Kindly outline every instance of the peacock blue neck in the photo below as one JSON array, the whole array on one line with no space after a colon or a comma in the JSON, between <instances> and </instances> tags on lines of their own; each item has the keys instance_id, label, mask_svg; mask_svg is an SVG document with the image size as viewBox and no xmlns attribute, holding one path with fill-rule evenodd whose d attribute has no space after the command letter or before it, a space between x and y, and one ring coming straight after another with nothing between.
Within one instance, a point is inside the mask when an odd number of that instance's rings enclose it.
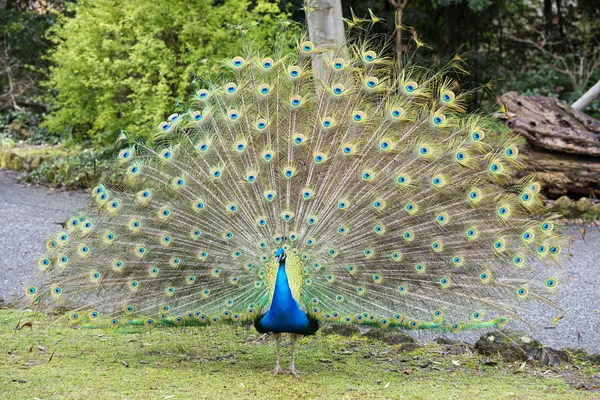
<instances>
[{"instance_id":1,"label":"peacock blue neck","mask_svg":"<svg viewBox=\"0 0 600 400\"><path fill-rule=\"evenodd\" d=\"M259 319L255 325L259 332L267 332L280 333L284 332L301 334L305 335L314 334L318 328L318 323L307 316L300 308L291 291L285 268L285 261L281 261L278 268L273 297L269 311L263 317Z\"/></svg>"},{"instance_id":2,"label":"peacock blue neck","mask_svg":"<svg viewBox=\"0 0 600 400\"><path fill-rule=\"evenodd\" d=\"M269 311L275 316L282 319L287 315L290 310L300 310L297 302L293 297L285 269L285 261L281 261L279 265L272 303Z\"/></svg>"}]
</instances>

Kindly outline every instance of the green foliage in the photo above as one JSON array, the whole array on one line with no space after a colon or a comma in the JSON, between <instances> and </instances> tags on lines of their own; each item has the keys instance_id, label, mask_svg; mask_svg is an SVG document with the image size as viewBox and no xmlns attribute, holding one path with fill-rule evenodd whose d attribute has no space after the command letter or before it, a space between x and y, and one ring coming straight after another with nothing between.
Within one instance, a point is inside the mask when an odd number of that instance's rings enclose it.
<instances>
[{"instance_id":1,"label":"green foliage","mask_svg":"<svg viewBox=\"0 0 600 400\"><path fill-rule=\"evenodd\" d=\"M480 12L484 10L492 4L492 0L467 0L466 4L470 10L477 12ZM461 0L432 0L431 2L433 6L438 8L445 7L452 5L464 5L465 1Z\"/></svg>"},{"instance_id":2,"label":"green foliage","mask_svg":"<svg viewBox=\"0 0 600 400\"><path fill-rule=\"evenodd\" d=\"M50 44L44 37L45 31L51 26L55 19L54 15L47 11L51 8L60 7L62 0L53 0L32 4L33 2L21 0L0 1L0 111L4 112L8 110L21 111L25 108L42 106L35 99L41 92L37 84L43 74L44 63L43 56Z\"/></svg>"},{"instance_id":3,"label":"green foliage","mask_svg":"<svg viewBox=\"0 0 600 400\"><path fill-rule=\"evenodd\" d=\"M22 109L20 110L8 110L0 114L0 147L5 147L7 143L23 142L29 144L48 144L53 145L58 143L60 138L56 135L50 134L46 128L41 125L44 118L44 114L33 109Z\"/></svg>"},{"instance_id":4,"label":"green foliage","mask_svg":"<svg viewBox=\"0 0 600 400\"><path fill-rule=\"evenodd\" d=\"M205 59L218 60L240 53L244 41L267 45L273 42L278 31L282 30L286 14L280 12L278 5L270 1L228 0L221 2L201 0L187 1L155 0L101 0L68 5L68 14L61 16L59 24L52 29L50 34L56 45L50 55L52 65L47 85L53 92L53 109L45 123L51 132L59 133L66 138L73 137L77 142L90 140L101 145L113 142L122 129L147 138L151 128L155 126L174 110L174 99L183 104L198 76L219 73L219 65Z\"/></svg>"},{"instance_id":5,"label":"green foliage","mask_svg":"<svg viewBox=\"0 0 600 400\"><path fill-rule=\"evenodd\" d=\"M582 1L577 8L571 5L562 11L562 20L553 19L548 27L539 22L539 18L534 9L528 9L513 18L511 32L509 37L513 44L523 44L523 57L517 70L507 79L510 89L526 95L537 95L560 98L570 104L574 102L600 79L600 7L586 9L586 1ZM600 118L600 102L596 101L582 111L596 118Z\"/></svg>"},{"instance_id":6,"label":"green foliage","mask_svg":"<svg viewBox=\"0 0 600 400\"><path fill-rule=\"evenodd\" d=\"M101 148L95 149L90 149L72 148L65 154L58 154L47 158L37 169L33 170L23 177L23 181L38 184L48 184L55 186L71 189L79 189L92 187L100 181L115 181L119 178L113 171L108 176L108 168L110 164L110 160L114 154L113 148Z\"/></svg>"},{"instance_id":7,"label":"green foliage","mask_svg":"<svg viewBox=\"0 0 600 400\"><path fill-rule=\"evenodd\" d=\"M31 143L44 142L55 142L56 138L48 137L48 131L39 127L45 110L45 105L42 98L43 90L38 83L43 79L48 66L44 56L50 45L49 41L45 39L45 32L56 20L55 14L51 13L49 9L59 9L64 0L50 0L42 2L34 2L23 0L9 0L0 2L0 146L6 147L20 141Z\"/></svg>"}]
</instances>

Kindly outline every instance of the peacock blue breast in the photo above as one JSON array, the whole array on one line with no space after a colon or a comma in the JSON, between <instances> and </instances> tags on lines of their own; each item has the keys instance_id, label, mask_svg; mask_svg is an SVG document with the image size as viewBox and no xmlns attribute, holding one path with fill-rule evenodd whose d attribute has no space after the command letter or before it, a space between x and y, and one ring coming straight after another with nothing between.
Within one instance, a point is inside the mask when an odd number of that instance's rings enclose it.
<instances>
[{"instance_id":1,"label":"peacock blue breast","mask_svg":"<svg viewBox=\"0 0 600 400\"><path fill-rule=\"evenodd\" d=\"M315 333L318 329L318 322L310 317L304 312L300 308L296 300L293 298L285 268L285 262L281 262L278 269L273 298L270 309L267 313L256 321L255 326L258 331L262 333L272 332L273 333L293 333L305 335L310 335Z\"/></svg>"}]
</instances>

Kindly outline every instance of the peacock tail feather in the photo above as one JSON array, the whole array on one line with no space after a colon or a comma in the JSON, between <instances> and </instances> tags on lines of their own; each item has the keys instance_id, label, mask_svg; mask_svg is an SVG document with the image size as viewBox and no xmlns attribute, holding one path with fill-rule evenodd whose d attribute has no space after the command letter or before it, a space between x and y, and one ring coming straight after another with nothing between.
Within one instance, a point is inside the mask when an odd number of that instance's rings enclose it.
<instances>
[{"instance_id":1,"label":"peacock tail feather","mask_svg":"<svg viewBox=\"0 0 600 400\"><path fill-rule=\"evenodd\" d=\"M315 319L333 323L426 328L457 332L465 328L502 326L511 318L520 318L529 301L555 307L550 298L557 287L562 240L533 175L514 183L515 172L523 167L517 137L489 116L465 113L466 93L461 93L448 74L452 68L428 69L410 64L397 71L395 62L367 40L320 48L302 37L291 52L283 47L268 55L252 50L224 62L226 80L206 83L193 94L185 111L170 116L158 126L151 141L144 142L121 135L119 143L127 143L114 162L124 175L122 184L95 186L89 207L69 219L64 230L48 240L46 253L38 262L44 277L41 287L29 286L25 292L38 304L52 308L69 308L72 321L117 327L216 323L253 320L270 307L278 264L273 254L279 246L287 250L286 270L294 299ZM316 77L311 66L316 59L324 69Z\"/></svg>"}]
</instances>

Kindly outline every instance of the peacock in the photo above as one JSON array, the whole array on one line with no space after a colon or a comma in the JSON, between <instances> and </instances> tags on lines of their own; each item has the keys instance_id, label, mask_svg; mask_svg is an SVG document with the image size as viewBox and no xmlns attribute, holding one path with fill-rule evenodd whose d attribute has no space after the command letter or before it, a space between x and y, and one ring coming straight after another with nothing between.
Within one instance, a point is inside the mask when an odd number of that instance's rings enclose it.
<instances>
[{"instance_id":1,"label":"peacock","mask_svg":"<svg viewBox=\"0 0 600 400\"><path fill-rule=\"evenodd\" d=\"M271 49L270 55L253 48L220 63L223 72L217 79L201 81L183 109L155 127L151 139L142 140L122 132L114 168L121 174L118 183L100 184L93 188L89 206L66 221L62 230L47 241L45 254L39 258L40 284L24 289L34 307L67 310L65 317L84 326L146 329L155 326L188 326L220 324L253 324L258 332L273 334L276 341L275 373L298 373L294 363L294 343L303 336L315 334L322 324L366 325L374 329L434 330L442 333L505 326L510 319L523 319L522 310L532 302L558 308L551 298L559 283L561 242L557 219L547 208L535 176L514 177L525 165L519 154L520 139L487 114L466 112L469 91L459 91L455 78L462 69L459 57L447 66L423 67L409 60L402 66L374 43L374 36L319 47L301 34L293 42ZM283 332L291 334L292 354L288 372L280 368L280 343ZM424 45L414 36L416 47Z\"/></svg>"}]
</instances>

